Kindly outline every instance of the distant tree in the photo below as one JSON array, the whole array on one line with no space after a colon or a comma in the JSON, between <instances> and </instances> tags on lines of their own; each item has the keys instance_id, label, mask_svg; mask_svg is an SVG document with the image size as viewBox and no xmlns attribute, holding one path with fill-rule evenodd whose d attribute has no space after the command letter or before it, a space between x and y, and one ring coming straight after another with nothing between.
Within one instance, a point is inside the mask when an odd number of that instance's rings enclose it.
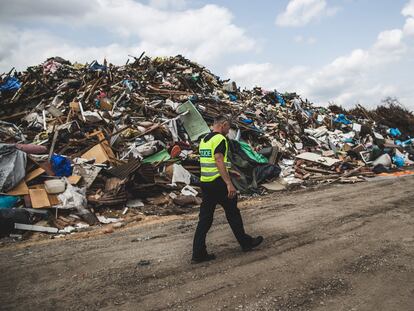
<instances>
[{"instance_id":1,"label":"distant tree","mask_svg":"<svg viewBox=\"0 0 414 311\"><path fill-rule=\"evenodd\" d=\"M337 114L346 114L346 110L340 105L337 105L333 102L329 102L328 108L332 113Z\"/></svg>"},{"instance_id":2,"label":"distant tree","mask_svg":"<svg viewBox=\"0 0 414 311\"><path fill-rule=\"evenodd\" d=\"M397 97L393 97L389 96L381 100L381 102L382 104L390 107L395 106L400 106L400 107L405 109L405 108L400 102Z\"/></svg>"},{"instance_id":3,"label":"distant tree","mask_svg":"<svg viewBox=\"0 0 414 311\"><path fill-rule=\"evenodd\" d=\"M374 111L375 115L375 121L380 124L390 127L395 127L400 129L403 134L413 136L414 134L414 116L412 112L402 105L396 97L385 97L381 102L382 104L376 107Z\"/></svg>"}]
</instances>

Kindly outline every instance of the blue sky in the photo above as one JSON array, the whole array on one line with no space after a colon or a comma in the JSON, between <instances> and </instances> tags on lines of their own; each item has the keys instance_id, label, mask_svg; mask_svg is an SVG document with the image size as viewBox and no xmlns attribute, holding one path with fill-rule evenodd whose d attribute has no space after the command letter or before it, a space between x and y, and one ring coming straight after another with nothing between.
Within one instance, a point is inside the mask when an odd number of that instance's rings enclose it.
<instances>
[{"instance_id":1,"label":"blue sky","mask_svg":"<svg viewBox=\"0 0 414 311\"><path fill-rule=\"evenodd\" d=\"M413 69L414 61L414 0L323 0L245 1L227 0L223 1L155 0L71 0L20 0L10 1L0 0L0 72L8 71L13 65L21 71L30 65L39 64L48 57L59 55L73 61L85 62L106 57L115 64L124 64L129 54L139 55L144 50L151 56L163 56L181 54L206 66L221 77L234 79L241 87L262 86L280 91L295 91L316 104L325 105L331 101L349 108L358 103L371 107L377 105L385 96L396 96L407 107L414 109Z\"/></svg>"}]
</instances>

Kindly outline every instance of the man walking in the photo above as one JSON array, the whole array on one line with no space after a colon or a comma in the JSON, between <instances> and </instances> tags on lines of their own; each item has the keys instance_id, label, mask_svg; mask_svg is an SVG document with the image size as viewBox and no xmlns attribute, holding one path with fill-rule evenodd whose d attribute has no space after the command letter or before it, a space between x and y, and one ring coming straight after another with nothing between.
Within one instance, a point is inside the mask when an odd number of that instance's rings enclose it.
<instances>
[{"instance_id":1,"label":"man walking","mask_svg":"<svg viewBox=\"0 0 414 311\"><path fill-rule=\"evenodd\" d=\"M213 217L216 205L219 204L223 206L227 220L233 232L243 251L248 251L259 245L263 240L262 236L253 238L245 233L243 223L240 212L237 206L237 192L231 181L228 171L231 165L227 158L228 150L228 143L226 137L230 129L230 120L223 116L219 116L214 120L213 127L213 132L209 133L201 140L199 148L200 158L201 176L202 202L200 207L199 220L195 234L193 244L193 250L192 263L198 263L215 259L215 255L207 252L205 241L208 232L213 222Z\"/></svg>"}]
</instances>

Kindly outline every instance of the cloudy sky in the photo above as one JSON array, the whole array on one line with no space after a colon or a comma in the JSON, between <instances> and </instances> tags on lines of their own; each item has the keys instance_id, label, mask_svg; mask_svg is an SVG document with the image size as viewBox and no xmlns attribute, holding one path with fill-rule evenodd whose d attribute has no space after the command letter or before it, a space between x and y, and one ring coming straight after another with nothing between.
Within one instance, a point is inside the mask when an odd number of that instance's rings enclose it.
<instances>
[{"instance_id":1,"label":"cloudy sky","mask_svg":"<svg viewBox=\"0 0 414 311\"><path fill-rule=\"evenodd\" d=\"M41 63L48 57L59 55L72 61L85 62L106 57L113 64L125 64L129 54L138 56L143 51L152 56L160 56L181 54L204 65L222 78L231 78L241 86L251 87L257 85L282 92L295 91L317 104L325 105L331 101L349 108L357 103L371 107L377 105L385 96L395 96L406 106L414 110L414 0L256 0L225 0L221 1L159 0L0 0L0 73L8 71L14 66L19 70Z\"/></svg>"}]
</instances>

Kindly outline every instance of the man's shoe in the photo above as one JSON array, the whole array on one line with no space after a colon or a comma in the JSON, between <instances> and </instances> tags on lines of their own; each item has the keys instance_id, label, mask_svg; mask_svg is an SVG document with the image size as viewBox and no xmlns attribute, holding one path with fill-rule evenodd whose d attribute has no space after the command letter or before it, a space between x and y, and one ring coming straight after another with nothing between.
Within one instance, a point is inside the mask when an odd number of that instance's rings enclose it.
<instances>
[{"instance_id":1,"label":"man's shoe","mask_svg":"<svg viewBox=\"0 0 414 311\"><path fill-rule=\"evenodd\" d=\"M252 239L249 245L242 247L242 250L245 252L249 251L258 246L263 242L264 238L262 236L258 236L258 237Z\"/></svg>"},{"instance_id":2,"label":"man's shoe","mask_svg":"<svg viewBox=\"0 0 414 311\"><path fill-rule=\"evenodd\" d=\"M216 259L216 256L213 254L207 254L201 257L193 257L191 261L192 264L196 264L209 261Z\"/></svg>"}]
</instances>

